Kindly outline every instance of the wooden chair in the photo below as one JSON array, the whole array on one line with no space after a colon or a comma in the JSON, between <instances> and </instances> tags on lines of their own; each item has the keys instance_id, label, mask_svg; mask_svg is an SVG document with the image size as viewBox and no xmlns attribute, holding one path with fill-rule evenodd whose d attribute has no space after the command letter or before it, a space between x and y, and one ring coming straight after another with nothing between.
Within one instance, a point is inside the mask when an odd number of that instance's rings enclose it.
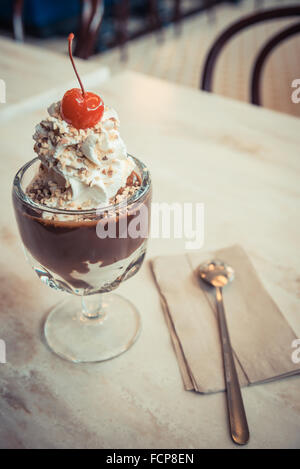
<instances>
[{"instance_id":1,"label":"wooden chair","mask_svg":"<svg viewBox=\"0 0 300 469\"><path fill-rule=\"evenodd\" d=\"M204 66L200 84L200 89L211 92L212 88L213 76L216 63L218 58L224 47L230 39L238 33L255 24L275 19L292 17L295 16L300 16L300 6L289 7L264 10L260 12L249 15L234 23L223 31L213 44L208 53ZM299 24L285 29L268 41L261 51L256 59L252 75L250 94L250 100L253 104L260 105L261 101L260 96L260 84L263 67L266 59L270 52L282 41L299 31Z\"/></svg>"}]
</instances>

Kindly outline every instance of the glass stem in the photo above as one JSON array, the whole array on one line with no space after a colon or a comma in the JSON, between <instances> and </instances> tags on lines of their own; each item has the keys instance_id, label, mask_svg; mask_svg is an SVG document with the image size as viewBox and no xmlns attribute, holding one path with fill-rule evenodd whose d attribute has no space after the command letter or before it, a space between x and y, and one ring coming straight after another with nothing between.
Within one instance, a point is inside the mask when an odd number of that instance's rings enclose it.
<instances>
[{"instance_id":1,"label":"glass stem","mask_svg":"<svg viewBox=\"0 0 300 469\"><path fill-rule=\"evenodd\" d=\"M105 316L105 314L102 310L102 295L92 295L88 296L82 296L81 299L81 303L82 309L81 313L84 319L91 319L89 320L99 319Z\"/></svg>"}]
</instances>

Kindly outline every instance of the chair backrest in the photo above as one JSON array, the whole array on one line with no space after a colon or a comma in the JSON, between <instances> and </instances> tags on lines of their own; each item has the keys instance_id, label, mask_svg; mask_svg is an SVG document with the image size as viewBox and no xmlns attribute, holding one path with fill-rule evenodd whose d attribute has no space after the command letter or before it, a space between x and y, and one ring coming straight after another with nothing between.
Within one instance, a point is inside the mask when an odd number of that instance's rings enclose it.
<instances>
[{"instance_id":1,"label":"chair backrest","mask_svg":"<svg viewBox=\"0 0 300 469\"><path fill-rule=\"evenodd\" d=\"M234 23L224 30L216 40L210 49L206 58L201 79L200 88L203 90L211 92L212 90L212 85L214 69L218 58L224 47L230 39L238 33L248 28L253 25L270 20L295 16L300 16L300 6L292 6L290 7L280 8L264 10L260 12L249 15ZM255 63L254 73L252 77L252 92L251 101L256 104L260 104L259 86L261 73L265 59L274 48L280 42L298 31L297 28L292 29L292 27L286 29L271 39L262 50Z\"/></svg>"},{"instance_id":2,"label":"chair backrest","mask_svg":"<svg viewBox=\"0 0 300 469\"><path fill-rule=\"evenodd\" d=\"M257 105L261 105L261 96L260 87L262 74L265 63L267 58L274 49L283 41L296 34L300 33L300 23L292 25L273 36L264 46L259 53L255 61L252 73L250 89L251 97L251 103Z\"/></svg>"}]
</instances>

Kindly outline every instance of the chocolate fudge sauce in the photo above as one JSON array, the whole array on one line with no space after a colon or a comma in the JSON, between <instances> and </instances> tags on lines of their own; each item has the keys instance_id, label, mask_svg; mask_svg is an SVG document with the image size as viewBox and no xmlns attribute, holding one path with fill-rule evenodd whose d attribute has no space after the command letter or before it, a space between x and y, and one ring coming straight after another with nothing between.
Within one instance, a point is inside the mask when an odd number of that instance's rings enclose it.
<instances>
[{"instance_id":1,"label":"chocolate fudge sauce","mask_svg":"<svg viewBox=\"0 0 300 469\"><path fill-rule=\"evenodd\" d=\"M45 219L32 208L24 202L13 192L13 199L16 217L23 243L32 256L45 268L55 273L75 288L86 288L90 286L83 280L79 280L72 277L74 271L83 274L90 272L88 264L100 263L101 267L110 265L131 255L144 241L147 235L143 234L135 238L131 237L127 228L126 237L119 237L120 226L124 226L122 222L122 217L127 217L127 226L137 217L141 218L141 213L148 219L142 220L150 227L151 189L149 189L140 199L127 207L125 213L120 213L116 218L117 238L99 238L96 231L97 223L103 223L104 227L110 222L108 218L78 221L77 220L61 221ZM140 210L142 206L147 207L147 211Z\"/></svg>"}]
</instances>

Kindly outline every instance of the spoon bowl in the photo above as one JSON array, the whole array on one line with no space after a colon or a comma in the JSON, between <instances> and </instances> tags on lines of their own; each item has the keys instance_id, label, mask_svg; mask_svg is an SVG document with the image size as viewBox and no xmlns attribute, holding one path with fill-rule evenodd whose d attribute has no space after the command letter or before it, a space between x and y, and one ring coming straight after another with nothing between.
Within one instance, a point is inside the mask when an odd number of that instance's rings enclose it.
<instances>
[{"instance_id":1,"label":"spoon bowl","mask_svg":"<svg viewBox=\"0 0 300 469\"><path fill-rule=\"evenodd\" d=\"M222 261L218 260L213 260L206 263L201 264L198 268L198 273L201 279L207 283L215 287L223 287L234 279L234 269L230 266Z\"/></svg>"}]
</instances>

